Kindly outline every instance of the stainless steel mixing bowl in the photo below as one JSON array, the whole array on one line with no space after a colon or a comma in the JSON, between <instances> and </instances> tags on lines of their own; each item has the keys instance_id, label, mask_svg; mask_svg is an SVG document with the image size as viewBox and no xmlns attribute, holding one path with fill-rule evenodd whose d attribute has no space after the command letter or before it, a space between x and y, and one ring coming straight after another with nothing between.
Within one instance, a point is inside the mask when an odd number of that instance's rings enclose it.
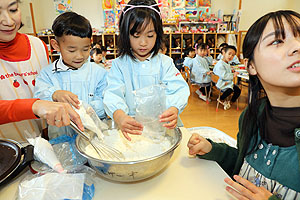
<instances>
[{"instance_id":1,"label":"stainless steel mixing bowl","mask_svg":"<svg viewBox=\"0 0 300 200\"><path fill-rule=\"evenodd\" d=\"M170 149L165 152L153 157L141 160L128 162L119 162L102 160L94 158L86 154L84 150L88 143L86 140L81 137L76 137L76 147L80 154L87 158L89 163L91 167L97 171L99 175L105 178L113 181L124 182L133 182L145 179L150 177L156 174L160 171L167 165L175 150L179 144L182 138L181 130L177 128L172 131L168 131L168 136L171 141L171 145Z\"/></svg>"}]
</instances>

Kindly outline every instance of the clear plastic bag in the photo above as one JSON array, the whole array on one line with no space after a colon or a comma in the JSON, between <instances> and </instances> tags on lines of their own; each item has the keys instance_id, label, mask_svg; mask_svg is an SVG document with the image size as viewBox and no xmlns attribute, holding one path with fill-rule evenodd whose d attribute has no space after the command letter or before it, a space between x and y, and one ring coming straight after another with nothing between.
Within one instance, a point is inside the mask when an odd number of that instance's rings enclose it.
<instances>
[{"instance_id":1,"label":"clear plastic bag","mask_svg":"<svg viewBox=\"0 0 300 200\"><path fill-rule=\"evenodd\" d=\"M108 130L108 125L99 119L98 115L96 113L92 107L88 104L84 102L80 101L80 107L79 109L75 109L78 114L79 114L84 127L92 131L97 134L98 138L104 139L103 138L103 131Z\"/></svg>"},{"instance_id":2,"label":"clear plastic bag","mask_svg":"<svg viewBox=\"0 0 300 200\"><path fill-rule=\"evenodd\" d=\"M90 168L85 166L81 166L80 168L72 168L66 173L59 174L50 170L41 174L35 174L26 176L20 183L16 195L16 200L59 200L63 199L78 200L91 200L93 197L95 192L95 188L93 179L95 178L95 171Z\"/></svg>"},{"instance_id":3,"label":"clear plastic bag","mask_svg":"<svg viewBox=\"0 0 300 200\"><path fill-rule=\"evenodd\" d=\"M159 120L159 116L166 110L166 104L165 87L162 83L158 85L154 85L139 89L133 92L135 97L136 107L136 113L135 118L138 122L142 123L144 127L143 134L148 137L152 139L158 139L166 134L166 129L163 125Z\"/></svg>"}]
</instances>

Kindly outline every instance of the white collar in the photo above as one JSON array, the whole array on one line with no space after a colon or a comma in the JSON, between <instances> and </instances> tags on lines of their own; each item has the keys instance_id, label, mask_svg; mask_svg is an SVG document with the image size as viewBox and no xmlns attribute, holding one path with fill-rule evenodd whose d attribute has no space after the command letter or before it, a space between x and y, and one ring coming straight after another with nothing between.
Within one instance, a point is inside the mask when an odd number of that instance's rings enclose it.
<instances>
[{"instance_id":1,"label":"white collar","mask_svg":"<svg viewBox=\"0 0 300 200\"><path fill-rule=\"evenodd\" d=\"M74 70L76 70L69 67L63 63L62 56L60 56L60 58L58 60L54 61L53 66L52 73L59 72Z\"/></svg>"}]
</instances>

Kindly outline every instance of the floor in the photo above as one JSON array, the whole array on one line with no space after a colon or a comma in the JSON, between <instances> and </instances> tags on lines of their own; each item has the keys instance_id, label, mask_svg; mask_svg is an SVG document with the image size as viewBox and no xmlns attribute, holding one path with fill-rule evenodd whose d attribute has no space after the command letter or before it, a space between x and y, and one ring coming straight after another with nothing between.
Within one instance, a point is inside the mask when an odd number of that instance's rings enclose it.
<instances>
[{"instance_id":1,"label":"floor","mask_svg":"<svg viewBox=\"0 0 300 200\"><path fill-rule=\"evenodd\" d=\"M222 105L220 105L217 113L216 108L217 102L216 100L218 93L215 89L213 92L212 100L208 105L205 101L201 100L195 92L199 87L192 85L191 88L191 94L189 98L188 104L184 111L180 115L181 119L183 122L185 127L187 128L203 126L213 127L218 129L224 132L235 139L238 132L238 120L241 113L246 106L247 102L247 87L243 87L241 95L239 98L239 110L236 109L236 103L232 105L230 109L225 111Z\"/></svg>"}]
</instances>

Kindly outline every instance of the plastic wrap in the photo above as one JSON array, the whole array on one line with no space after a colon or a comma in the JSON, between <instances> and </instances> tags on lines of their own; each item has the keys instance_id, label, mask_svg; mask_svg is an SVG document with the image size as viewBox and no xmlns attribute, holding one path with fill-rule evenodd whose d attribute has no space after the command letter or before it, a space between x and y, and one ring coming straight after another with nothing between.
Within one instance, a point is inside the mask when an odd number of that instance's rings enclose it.
<instances>
[{"instance_id":1,"label":"plastic wrap","mask_svg":"<svg viewBox=\"0 0 300 200\"><path fill-rule=\"evenodd\" d=\"M143 124L144 128L143 133L144 135L153 139L157 139L165 134L166 128L162 126L163 124L159 121L159 117L166 109L166 104L165 87L162 83L158 85L154 85L140 89L134 91L136 106L136 112L135 119L139 122Z\"/></svg>"},{"instance_id":2,"label":"plastic wrap","mask_svg":"<svg viewBox=\"0 0 300 200\"><path fill-rule=\"evenodd\" d=\"M51 171L46 172L42 174L27 175L20 183L16 195L16 200L59 200L63 199L78 200L91 200L94 195L95 189L93 180L95 175L95 171L85 166L78 168L74 168L70 170L66 173L61 174Z\"/></svg>"}]
</instances>

